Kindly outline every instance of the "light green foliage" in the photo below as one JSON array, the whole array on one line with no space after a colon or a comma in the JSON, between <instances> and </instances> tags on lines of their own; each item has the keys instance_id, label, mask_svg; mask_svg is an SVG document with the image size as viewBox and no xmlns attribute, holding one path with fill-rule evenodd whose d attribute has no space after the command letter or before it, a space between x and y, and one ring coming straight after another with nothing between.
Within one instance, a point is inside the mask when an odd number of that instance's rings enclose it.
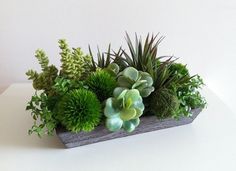
<instances>
[{"instance_id":1,"label":"light green foliage","mask_svg":"<svg viewBox=\"0 0 236 171\"><path fill-rule=\"evenodd\" d=\"M88 90L84 89L76 89L70 91L63 96L58 105L58 117L62 125L68 130L73 132L86 131L90 131L92 130L99 124L101 116L101 105L99 101L94 93Z\"/></svg>"},{"instance_id":2,"label":"light green foliage","mask_svg":"<svg viewBox=\"0 0 236 171\"><path fill-rule=\"evenodd\" d=\"M122 71L118 76L118 84L120 87L124 87L130 89L137 89L142 97L147 97L154 91L154 87L152 86L153 82L153 80L151 76L146 72L138 71L134 68L132 67L128 67Z\"/></svg>"},{"instance_id":3,"label":"light green foliage","mask_svg":"<svg viewBox=\"0 0 236 171\"><path fill-rule=\"evenodd\" d=\"M35 56L38 60L40 65L41 65L42 72L41 73L37 73L37 71L31 70L27 71L26 74L28 77L28 79L33 80L33 87L37 90L45 90L46 94L51 95L53 95L54 94L51 88L53 87L54 81L58 74L58 72L57 68L53 65L48 66L49 62L48 58L43 50L37 50Z\"/></svg>"},{"instance_id":4,"label":"light green foliage","mask_svg":"<svg viewBox=\"0 0 236 171\"><path fill-rule=\"evenodd\" d=\"M139 118L142 114L144 110L144 105L142 101L142 97L140 95L139 91L135 89L128 90L124 88L119 87L114 90L114 97L108 98L106 101L106 105L104 109L104 113L107 118L106 121L106 127L111 131L117 131L121 129L122 127L126 132L131 132L138 126L140 121Z\"/></svg>"},{"instance_id":5,"label":"light green foliage","mask_svg":"<svg viewBox=\"0 0 236 171\"><path fill-rule=\"evenodd\" d=\"M29 134L35 133L40 137L45 134L52 135L55 128L58 122L55 117L55 113L52 112L52 109L55 103L55 99L48 97L46 93L37 94L37 91L34 96L32 96L31 100L27 105L26 110L31 110L31 114L34 120L35 120L33 125L31 129L29 130ZM38 121L40 121L40 124L38 124Z\"/></svg>"},{"instance_id":6,"label":"light green foliage","mask_svg":"<svg viewBox=\"0 0 236 171\"><path fill-rule=\"evenodd\" d=\"M166 88L165 88L155 91L150 97L150 104L149 108L150 112L157 116L157 117L161 119L175 116L179 109L179 101L175 93L175 92L172 91Z\"/></svg>"},{"instance_id":7,"label":"light green foliage","mask_svg":"<svg viewBox=\"0 0 236 171\"><path fill-rule=\"evenodd\" d=\"M177 114L179 115L182 114L185 116L191 116L191 109L198 108L203 108L206 106L206 102L204 98L201 95L199 91L199 90L203 84L203 82L199 75L195 75L197 76L192 77L189 81L179 86L176 91L177 92L177 96L180 102L180 106L179 110Z\"/></svg>"},{"instance_id":8,"label":"light green foliage","mask_svg":"<svg viewBox=\"0 0 236 171\"><path fill-rule=\"evenodd\" d=\"M114 89L116 88L117 84L116 79L115 77L110 75L107 71L101 70L100 70L93 73L86 79L85 84L86 85L89 87L89 90L93 91L97 96L101 102L105 100L109 97L111 97Z\"/></svg>"},{"instance_id":9,"label":"light green foliage","mask_svg":"<svg viewBox=\"0 0 236 171\"><path fill-rule=\"evenodd\" d=\"M61 72L62 76L63 76L70 79L81 79L84 77L85 77L91 72L92 68L92 60L91 56L87 55L82 52L81 48L73 48L71 51L68 46L68 45L64 39L60 39L62 40L59 40L59 46L62 52L60 53L61 57L62 66L60 67L62 68Z\"/></svg>"},{"instance_id":10,"label":"light green foliage","mask_svg":"<svg viewBox=\"0 0 236 171\"><path fill-rule=\"evenodd\" d=\"M74 89L85 88L85 85L84 87L83 82L76 80L72 80L61 77L57 77L55 80L55 83L52 88L53 88L53 89L57 94L61 96L68 92L69 91Z\"/></svg>"},{"instance_id":11,"label":"light green foliage","mask_svg":"<svg viewBox=\"0 0 236 171\"><path fill-rule=\"evenodd\" d=\"M38 49L37 51L36 49L35 56L38 60L39 61L39 65L40 64L43 71L47 70L48 64L49 64L49 60L45 53L42 49Z\"/></svg>"}]
</instances>

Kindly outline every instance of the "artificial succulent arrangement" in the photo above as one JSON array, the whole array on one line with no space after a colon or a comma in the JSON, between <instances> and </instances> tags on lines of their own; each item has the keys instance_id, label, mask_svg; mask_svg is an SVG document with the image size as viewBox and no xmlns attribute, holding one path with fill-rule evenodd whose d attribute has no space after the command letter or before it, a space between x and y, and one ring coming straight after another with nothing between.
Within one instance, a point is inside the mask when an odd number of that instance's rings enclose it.
<instances>
[{"instance_id":1,"label":"artificial succulent arrangement","mask_svg":"<svg viewBox=\"0 0 236 171\"><path fill-rule=\"evenodd\" d=\"M56 127L61 125L71 132L90 131L94 130L97 126L103 124L111 132L122 130L128 132L132 132L140 123L140 117L155 115L157 119L187 117L191 116L191 110L197 108L205 108L206 102L199 91L204 84L200 76L196 75L191 76L186 66L177 62L176 58L172 56L158 56L157 54L159 45L164 37L150 36L148 34L144 42L136 36L133 43L127 33L126 38L128 47L128 51L121 48L117 51L111 51L111 46L109 45L108 50L101 53L99 49L96 56L94 56L89 46L89 54L85 54L81 48L70 48L65 40L59 40L60 55L61 65L60 69L53 65L49 65L49 59L43 50L37 50L35 55L41 67L41 72L30 70L26 72L28 79L33 81L33 86L36 91L27 105L26 110L30 110L34 121L33 127L29 130L29 134L35 133L40 137L45 134L52 135Z\"/></svg>"}]
</instances>

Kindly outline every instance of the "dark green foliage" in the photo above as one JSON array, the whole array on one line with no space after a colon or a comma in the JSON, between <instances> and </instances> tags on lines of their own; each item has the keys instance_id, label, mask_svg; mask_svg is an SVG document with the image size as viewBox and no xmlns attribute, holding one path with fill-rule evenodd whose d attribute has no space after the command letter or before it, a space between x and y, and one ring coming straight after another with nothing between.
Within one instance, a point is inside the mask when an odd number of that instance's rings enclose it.
<instances>
[{"instance_id":1,"label":"dark green foliage","mask_svg":"<svg viewBox=\"0 0 236 171\"><path fill-rule=\"evenodd\" d=\"M90 131L94 129L99 123L101 116L101 105L99 101L94 93L88 90L84 89L76 89L78 90L73 90L67 93L61 100L58 105L58 117L62 125L66 127L66 129L73 132L86 131Z\"/></svg>"},{"instance_id":2,"label":"dark green foliage","mask_svg":"<svg viewBox=\"0 0 236 171\"><path fill-rule=\"evenodd\" d=\"M134 43L133 44L128 34L126 34L126 39L129 49L129 54L122 49L121 49L116 53L112 55L115 56L114 62L115 62L119 65L121 69L123 69L130 66L135 68L140 71L143 71L148 73L152 76L153 80L153 85L156 90L160 89L161 88L167 88L171 86L173 82L176 84L182 84L182 82L188 81L188 77L184 76L180 78L176 75L170 70L171 65L174 63L175 59L172 58L174 57L163 56L159 57L157 56L158 48L159 44L160 44L164 37L159 37L161 38L157 39L157 36L149 36L148 34L143 45L141 38L139 40L136 34L135 39Z\"/></svg>"},{"instance_id":3,"label":"dark green foliage","mask_svg":"<svg viewBox=\"0 0 236 171\"><path fill-rule=\"evenodd\" d=\"M37 90L45 90L46 94L48 95L52 95L55 93L52 91L52 87L54 83L55 78L58 76L58 72L57 68L53 65L48 66L49 61L48 58L43 50L37 50L35 56L38 60L40 65L41 65L42 72L41 73L37 73L37 71L31 70L27 71L26 74L27 75L29 80L33 80L33 87Z\"/></svg>"},{"instance_id":4,"label":"dark green foliage","mask_svg":"<svg viewBox=\"0 0 236 171\"><path fill-rule=\"evenodd\" d=\"M180 63L172 63L170 66L170 72L173 72L171 73L179 76L177 77L189 76L189 72L186 66L187 65L184 65Z\"/></svg>"},{"instance_id":5,"label":"dark green foliage","mask_svg":"<svg viewBox=\"0 0 236 171\"><path fill-rule=\"evenodd\" d=\"M193 108L204 108L206 104L205 100L201 95L199 90L203 84L202 80L199 75L191 76L186 66L175 62L176 58L168 56L164 56L158 57L157 54L159 45L164 37L150 36L148 34L144 42L135 35L135 40L133 43L127 33L126 38L129 50L128 52L121 48L116 52L112 52L110 44L107 51L101 53L98 49L96 62L89 46L90 55L84 54L80 48L74 48L70 49L65 40L59 40L59 46L61 50L61 68L60 72L54 65L49 65L49 60L43 50L37 50L35 55L41 67L42 73L30 69L26 74L29 79L33 81L33 86L36 90L40 90L41 94L35 94L27 105L27 110L31 110L32 117L35 121L33 127L29 130L29 134L36 133L40 136L45 133L51 135L57 124L62 124L67 130L75 132L84 131L92 131L101 121L103 123L101 111L101 102L113 96L113 92L117 85L117 79L120 86L129 85L132 91L137 89L143 98L142 101L145 105L145 109L144 114L156 115L159 119L170 117L178 118L182 116L190 116ZM124 112L124 118L133 113L128 110ZM143 74L143 78L137 75L146 72L149 74ZM117 111L111 111L116 115ZM110 106L112 110L115 106ZM127 99L130 105L130 99ZM128 79L124 79L126 75ZM141 91L145 92L142 95ZM133 67L133 69L126 70Z\"/></svg>"},{"instance_id":6,"label":"dark green foliage","mask_svg":"<svg viewBox=\"0 0 236 171\"><path fill-rule=\"evenodd\" d=\"M200 94L199 90L203 84L202 79L197 75L191 77L188 70L185 65L178 63L173 62L169 63L161 63L157 70L158 72L158 76L155 85L155 91L149 98L145 100L145 104L147 104L147 111L151 109L153 113L159 114L163 109L163 113L160 118L166 117L170 117L178 118L181 116L191 116L191 109L196 108L204 108L206 103L204 98ZM171 102L171 99L175 102L177 98L179 104L177 108L173 108L167 104ZM155 103L158 105L155 107ZM168 115L166 111L170 113ZM174 97L172 98L167 98L169 97ZM169 107L169 112L168 110ZM174 110L171 109L176 109Z\"/></svg>"},{"instance_id":7,"label":"dark green foliage","mask_svg":"<svg viewBox=\"0 0 236 171\"><path fill-rule=\"evenodd\" d=\"M38 95L37 92L36 92L34 96L32 96L31 100L27 105L26 110L31 110L31 114L34 120L35 120L33 125L31 129L29 130L29 134L35 133L40 137L44 134L52 135L55 128L58 122L55 116L55 113L52 112L52 108L54 108L55 103L55 99L51 98L53 97L48 97L46 93L42 93ZM42 122L39 124L37 124L38 121Z\"/></svg>"},{"instance_id":8,"label":"dark green foliage","mask_svg":"<svg viewBox=\"0 0 236 171\"><path fill-rule=\"evenodd\" d=\"M160 37L157 41L157 36L151 36L147 35L144 45L142 43L141 37L139 40L136 34L135 38L135 42L133 44L128 34L126 32L126 39L130 53L129 54L122 49L121 49L116 53L113 55L115 56L115 60L114 60L121 68L125 68L130 66L135 68L140 71L148 72L153 78L155 83L157 65L160 60L163 57L157 57L157 54L158 46L163 39L163 37Z\"/></svg>"},{"instance_id":9,"label":"dark green foliage","mask_svg":"<svg viewBox=\"0 0 236 171\"><path fill-rule=\"evenodd\" d=\"M112 96L113 92L117 85L116 78L112 76L108 73L106 71L100 70L101 71L97 71L91 74L85 82L85 83L89 88L89 89L95 93L101 102Z\"/></svg>"},{"instance_id":10,"label":"dark green foliage","mask_svg":"<svg viewBox=\"0 0 236 171\"><path fill-rule=\"evenodd\" d=\"M150 112L157 116L157 117L161 119L175 116L179 108L179 101L175 93L175 92L172 91L166 88L165 88L157 90L153 93L152 94L150 98L151 99L150 101L149 108Z\"/></svg>"},{"instance_id":11,"label":"dark green foliage","mask_svg":"<svg viewBox=\"0 0 236 171\"><path fill-rule=\"evenodd\" d=\"M101 53L98 47L97 57L97 61L96 63L95 58L93 54L92 53L90 46L89 47L90 56L92 57L92 65L93 71L96 71L97 68L102 68L100 69L106 68L112 63L111 52L111 46L110 43L107 51L108 52L103 52Z\"/></svg>"}]
</instances>

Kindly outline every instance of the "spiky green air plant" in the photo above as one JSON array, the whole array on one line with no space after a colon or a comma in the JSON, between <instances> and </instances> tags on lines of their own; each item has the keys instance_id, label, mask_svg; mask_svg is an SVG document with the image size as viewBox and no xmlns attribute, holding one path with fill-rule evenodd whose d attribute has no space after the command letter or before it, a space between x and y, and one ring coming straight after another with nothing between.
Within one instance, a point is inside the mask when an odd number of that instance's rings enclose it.
<instances>
[{"instance_id":1,"label":"spiky green air plant","mask_svg":"<svg viewBox=\"0 0 236 171\"><path fill-rule=\"evenodd\" d=\"M114 90L113 95L114 97L109 98L106 100L106 104L104 109L104 113L107 118L106 121L106 127L111 131L117 131L121 129L122 127L125 131L129 132L132 132L139 124L140 120L139 118L142 114L144 110L144 105L142 101L142 97L140 95L139 91L135 89L128 90L124 88L118 87Z\"/></svg>"},{"instance_id":2,"label":"spiky green air plant","mask_svg":"<svg viewBox=\"0 0 236 171\"><path fill-rule=\"evenodd\" d=\"M88 75L91 72L92 68L92 60L91 56L87 55L82 52L81 48L73 48L71 51L70 49L68 46L68 45L64 39L60 39L62 40L59 40L59 46L62 52L60 53L61 57L62 66L61 67L61 75L67 78L72 79L82 79Z\"/></svg>"},{"instance_id":3,"label":"spiky green air plant","mask_svg":"<svg viewBox=\"0 0 236 171\"><path fill-rule=\"evenodd\" d=\"M101 105L99 101L94 93L88 90L84 89L75 89L77 90L72 90L65 94L64 96L59 103L58 106L57 113L58 111L58 117L62 125L66 127L66 129L73 132L86 131L90 131L92 130L99 124L101 116Z\"/></svg>"},{"instance_id":4,"label":"spiky green air plant","mask_svg":"<svg viewBox=\"0 0 236 171\"><path fill-rule=\"evenodd\" d=\"M154 87L152 86L153 82L153 80L151 76L146 72L138 71L134 68L133 67L129 67L125 69L120 73L118 75L118 84L120 87L124 87L130 89L137 89L142 97L147 97L154 91Z\"/></svg>"},{"instance_id":5,"label":"spiky green air plant","mask_svg":"<svg viewBox=\"0 0 236 171\"><path fill-rule=\"evenodd\" d=\"M106 68L111 64L113 60L112 61L111 54L111 45L109 44L107 52L103 52L101 53L98 47L97 58L97 63L91 49L89 45L89 49L90 55L92 58L92 65L93 71L96 71L97 68L102 68L100 69Z\"/></svg>"},{"instance_id":6,"label":"spiky green air plant","mask_svg":"<svg viewBox=\"0 0 236 171\"><path fill-rule=\"evenodd\" d=\"M35 56L38 60L40 65L41 65L42 72L40 73L36 72L38 71L31 70L27 71L26 74L27 75L29 80L33 80L33 87L37 90L45 90L46 94L48 95L52 95L55 93L52 91L52 87L54 83L54 81L58 75L58 71L56 67L53 65L47 65L49 64L49 60L44 51L42 50L36 50L35 55Z\"/></svg>"},{"instance_id":7,"label":"spiky green air plant","mask_svg":"<svg viewBox=\"0 0 236 171\"><path fill-rule=\"evenodd\" d=\"M157 39L157 34L156 36L152 35L152 36L147 35L144 45L142 43L141 37L139 40L136 34L135 37L135 41L133 44L128 34L126 32L126 41L128 45L129 51L129 55L125 50L121 49L116 53L114 55L115 57L114 62L116 62L121 68L132 67L133 67L140 71L147 72L151 75L154 80L155 80L156 69L157 67L157 62L163 57L157 57L158 44L159 45L160 44L164 37L159 37L161 38Z\"/></svg>"},{"instance_id":8,"label":"spiky green air plant","mask_svg":"<svg viewBox=\"0 0 236 171\"><path fill-rule=\"evenodd\" d=\"M97 96L101 102L107 99L107 98L112 96L113 92L113 91L116 87L117 86L116 77L115 77L111 75L106 71L102 70L99 70L93 73L86 79L85 84L86 85L89 87L89 90L93 91Z\"/></svg>"}]
</instances>

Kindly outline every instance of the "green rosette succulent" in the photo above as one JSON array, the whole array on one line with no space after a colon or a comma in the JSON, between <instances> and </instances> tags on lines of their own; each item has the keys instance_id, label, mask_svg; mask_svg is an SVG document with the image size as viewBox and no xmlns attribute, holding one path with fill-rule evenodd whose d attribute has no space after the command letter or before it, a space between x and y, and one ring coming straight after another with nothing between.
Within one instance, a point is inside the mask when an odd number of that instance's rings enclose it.
<instances>
[{"instance_id":1,"label":"green rosette succulent","mask_svg":"<svg viewBox=\"0 0 236 171\"><path fill-rule=\"evenodd\" d=\"M132 67L128 67L118 74L118 84L120 87L124 87L130 89L137 89L142 97L148 97L154 90L153 84L153 80L149 73L145 72L139 71Z\"/></svg>"},{"instance_id":2,"label":"green rosette succulent","mask_svg":"<svg viewBox=\"0 0 236 171\"><path fill-rule=\"evenodd\" d=\"M130 90L125 88L119 87L117 87L114 91L113 93L114 97L108 98L106 101L104 111L105 116L107 117L106 122L106 127L111 131L117 131L121 129L122 127L126 132L131 132L138 126L140 121L139 117L143 114L144 109L144 105L142 99L138 90L136 89L132 89Z\"/></svg>"}]
</instances>

